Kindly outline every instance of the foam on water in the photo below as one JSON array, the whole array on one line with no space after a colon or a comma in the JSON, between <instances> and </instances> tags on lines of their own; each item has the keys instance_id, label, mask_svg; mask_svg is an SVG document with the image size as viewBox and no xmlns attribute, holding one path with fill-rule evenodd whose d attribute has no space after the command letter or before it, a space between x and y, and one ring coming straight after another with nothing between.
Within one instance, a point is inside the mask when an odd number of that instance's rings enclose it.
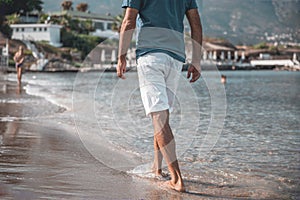
<instances>
[{"instance_id":1,"label":"foam on water","mask_svg":"<svg viewBox=\"0 0 300 200\"><path fill-rule=\"evenodd\" d=\"M148 163L140 165L139 165L132 169L127 171L128 174L130 174L138 176L144 178L154 178L156 177L152 170L152 163Z\"/></svg>"},{"instance_id":2,"label":"foam on water","mask_svg":"<svg viewBox=\"0 0 300 200\"><path fill-rule=\"evenodd\" d=\"M10 122L24 120L30 119L27 117L17 117L7 116L5 117L0 117L0 122Z\"/></svg>"},{"instance_id":3,"label":"foam on water","mask_svg":"<svg viewBox=\"0 0 300 200\"><path fill-rule=\"evenodd\" d=\"M68 110L72 110L72 87L75 74L66 73L65 75L61 74L54 75L54 76L46 73L34 74L29 74L24 76L23 80L26 84L24 87L25 91L30 95L38 96L44 98L55 105L62 107ZM9 79L13 79L13 78L9 76Z\"/></svg>"},{"instance_id":4,"label":"foam on water","mask_svg":"<svg viewBox=\"0 0 300 200\"><path fill-rule=\"evenodd\" d=\"M62 107L68 110L71 110L72 104L70 97L72 95L69 93L60 93L54 90L47 89L44 87L43 87L36 85L28 84L25 88L26 93L30 95L37 96L44 98L48 101L57 106Z\"/></svg>"}]
</instances>

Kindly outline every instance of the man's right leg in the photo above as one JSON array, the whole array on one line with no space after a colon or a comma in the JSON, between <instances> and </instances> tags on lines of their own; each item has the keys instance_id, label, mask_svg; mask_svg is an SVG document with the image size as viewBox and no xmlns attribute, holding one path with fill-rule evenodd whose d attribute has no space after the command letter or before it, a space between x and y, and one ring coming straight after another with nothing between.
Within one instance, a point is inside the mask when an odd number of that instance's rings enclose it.
<instances>
[{"instance_id":1,"label":"man's right leg","mask_svg":"<svg viewBox=\"0 0 300 200\"><path fill-rule=\"evenodd\" d=\"M176 155L176 150L174 137L171 129L169 125L169 114L168 110L163 110L165 111L160 111L151 113L154 129L154 140L156 140L159 147L159 150L163 156L168 166L169 171L171 175L171 179L168 183L168 186L180 192L185 191L185 189L181 174L178 163Z\"/></svg>"},{"instance_id":2,"label":"man's right leg","mask_svg":"<svg viewBox=\"0 0 300 200\"><path fill-rule=\"evenodd\" d=\"M174 73L170 73L171 69L167 67L170 63L170 57L163 53L150 53L140 57L139 56L137 69L139 78L139 84L143 103L147 115L151 115L154 127L154 158L154 166L158 172L161 167L162 156L164 158L168 166L171 176L171 180L169 186L179 191L184 191L184 187L179 168L176 156L174 138L169 123L169 113L168 109L170 108L168 95L167 93L167 89L171 84L166 85L166 74L170 75L169 79L172 79L176 84L176 76L173 76ZM178 65L178 70L180 73L182 64Z\"/></svg>"}]
</instances>

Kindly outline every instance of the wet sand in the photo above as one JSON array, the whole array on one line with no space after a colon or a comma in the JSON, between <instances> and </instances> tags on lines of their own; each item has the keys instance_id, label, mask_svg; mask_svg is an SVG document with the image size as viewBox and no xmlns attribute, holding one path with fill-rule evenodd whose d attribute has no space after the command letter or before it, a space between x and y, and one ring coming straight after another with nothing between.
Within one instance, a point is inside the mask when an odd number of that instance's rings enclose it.
<instances>
[{"instance_id":1,"label":"wet sand","mask_svg":"<svg viewBox=\"0 0 300 200\"><path fill-rule=\"evenodd\" d=\"M186 199L188 195L188 199L199 199L199 194L193 195L183 194L173 191L160 188L158 183L151 180L130 176L125 173L109 168L92 157L84 147L78 137L76 137L75 129L72 131L66 129L67 126L72 127L72 120L69 120L69 125L64 125L60 124L60 120L65 121L63 113L64 109L54 105L41 98L28 95L21 89L19 90L16 83L7 81L2 79L0 82L1 87L0 96L0 116L2 120L0 122L0 198L3 199ZM16 99L22 99L22 101L16 101Z\"/></svg>"},{"instance_id":2,"label":"wet sand","mask_svg":"<svg viewBox=\"0 0 300 200\"><path fill-rule=\"evenodd\" d=\"M27 102L26 99L38 99L38 101L45 101L28 95L22 90L18 90L16 83L2 81L1 87L2 89L1 96L1 117L8 120L0 122L1 137L0 160L0 194L1 199L29 199L52 198L59 199L63 198L72 199L122 199L126 198L135 199L155 199L161 195L168 196L167 192L160 190L153 184L133 178L127 175L109 168L95 160L84 148L79 139L74 136L74 133L69 133L52 119L64 110L47 102L34 106L34 101ZM24 102L14 102L9 100L20 98ZM5 99L8 100L6 104Z\"/></svg>"}]
</instances>

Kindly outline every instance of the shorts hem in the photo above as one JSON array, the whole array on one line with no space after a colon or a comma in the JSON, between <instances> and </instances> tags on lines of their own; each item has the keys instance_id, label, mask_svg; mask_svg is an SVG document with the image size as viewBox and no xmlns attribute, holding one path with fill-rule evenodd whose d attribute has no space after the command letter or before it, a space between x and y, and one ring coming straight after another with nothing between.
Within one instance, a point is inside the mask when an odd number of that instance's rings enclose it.
<instances>
[{"instance_id":1,"label":"shorts hem","mask_svg":"<svg viewBox=\"0 0 300 200\"><path fill-rule=\"evenodd\" d=\"M171 108L168 106L165 107L157 108L150 109L149 111L146 111L146 116L150 116L151 113L156 112L167 110L168 110Z\"/></svg>"}]
</instances>

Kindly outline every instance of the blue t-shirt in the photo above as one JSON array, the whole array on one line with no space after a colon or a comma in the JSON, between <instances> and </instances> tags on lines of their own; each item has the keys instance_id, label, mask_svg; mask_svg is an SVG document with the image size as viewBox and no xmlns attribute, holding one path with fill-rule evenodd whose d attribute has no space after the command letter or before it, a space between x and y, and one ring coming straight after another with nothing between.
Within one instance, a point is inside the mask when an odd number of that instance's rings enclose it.
<instances>
[{"instance_id":1,"label":"blue t-shirt","mask_svg":"<svg viewBox=\"0 0 300 200\"><path fill-rule=\"evenodd\" d=\"M137 21L137 48L136 52L137 58L151 52L161 52L166 53L176 59L180 61L185 62L185 54L184 37L183 33L184 29L184 25L183 22L185 14L189 9L193 9L197 8L196 0L123 0L122 8L126 8L128 7L133 8L139 10L139 15Z\"/></svg>"}]
</instances>

